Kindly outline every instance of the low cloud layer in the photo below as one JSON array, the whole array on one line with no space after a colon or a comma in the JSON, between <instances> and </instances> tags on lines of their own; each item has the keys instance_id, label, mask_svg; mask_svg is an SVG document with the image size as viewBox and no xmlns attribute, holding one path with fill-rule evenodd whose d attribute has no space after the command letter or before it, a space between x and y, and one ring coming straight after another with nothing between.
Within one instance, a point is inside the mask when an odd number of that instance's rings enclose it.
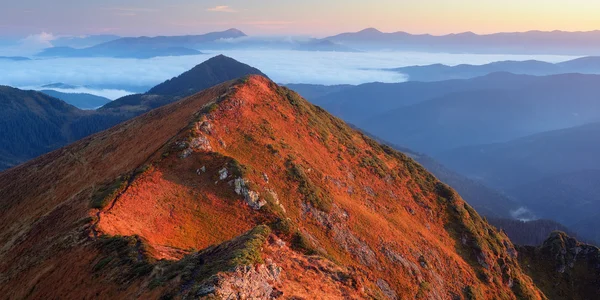
<instances>
[{"instance_id":1,"label":"low cloud layer","mask_svg":"<svg viewBox=\"0 0 600 300\"><path fill-rule=\"evenodd\" d=\"M554 56L475 55L385 52L350 53L259 50L237 50L235 51L218 51L195 56L165 57L142 60L135 59L83 58L35 59L31 61L0 61L0 84L18 87L38 87L46 84L59 82L79 86L100 86L111 91L97 94L113 98L120 93L126 93L134 87L150 87L180 74L215 55L223 54L260 69L277 83L350 84L358 84L370 82L401 82L407 80L404 75L379 69L438 63L454 65L462 63L481 64L494 61L511 59L516 60L537 59L554 62L567 60L571 57ZM48 40L48 37L40 37L40 41Z\"/></svg>"}]
</instances>

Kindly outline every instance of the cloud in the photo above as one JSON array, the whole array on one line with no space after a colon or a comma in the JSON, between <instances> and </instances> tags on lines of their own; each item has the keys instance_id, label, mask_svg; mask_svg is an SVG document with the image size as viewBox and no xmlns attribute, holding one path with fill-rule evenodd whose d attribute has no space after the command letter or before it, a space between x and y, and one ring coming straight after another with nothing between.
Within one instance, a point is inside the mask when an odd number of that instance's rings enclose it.
<instances>
[{"instance_id":1,"label":"cloud","mask_svg":"<svg viewBox=\"0 0 600 300\"><path fill-rule=\"evenodd\" d=\"M261 70L277 83L345 84L358 84L370 82L401 82L407 80L405 75L394 72L384 71L380 69L420 64L442 63L452 65L463 63L485 63L501 60L521 60L536 59L544 61L564 61L570 57L526 55L472 55L405 52L367 52L357 53L315 52L284 50L245 50L210 51L204 50L205 54L179 57L162 57L150 59L82 58L68 58L36 59L29 61L9 61L1 62L0 85L7 85L21 88L34 89L46 84L61 82L88 88L87 92L114 98L131 91L140 90L153 86L182 73L210 58L219 54L223 54ZM48 34L41 34L29 39L43 42L51 40L55 36ZM531 219L526 210L515 211L514 216L523 219ZM0 55L6 55L1 48Z\"/></svg>"},{"instance_id":2,"label":"cloud","mask_svg":"<svg viewBox=\"0 0 600 300\"><path fill-rule=\"evenodd\" d=\"M515 219L526 222L536 220L536 218L534 214L528 209L524 207L519 207L518 209L511 211L510 212L511 216Z\"/></svg>"},{"instance_id":3,"label":"cloud","mask_svg":"<svg viewBox=\"0 0 600 300\"><path fill-rule=\"evenodd\" d=\"M237 11L228 6L224 5L219 5L221 6L217 6L210 8L208 8L207 11L214 12L218 12L233 13Z\"/></svg>"},{"instance_id":4,"label":"cloud","mask_svg":"<svg viewBox=\"0 0 600 300\"><path fill-rule=\"evenodd\" d=\"M43 32L39 34L30 35L25 38L21 40L21 44L24 45L28 45L46 47L51 47L52 45L51 41L57 38L56 36L51 33Z\"/></svg>"}]
</instances>

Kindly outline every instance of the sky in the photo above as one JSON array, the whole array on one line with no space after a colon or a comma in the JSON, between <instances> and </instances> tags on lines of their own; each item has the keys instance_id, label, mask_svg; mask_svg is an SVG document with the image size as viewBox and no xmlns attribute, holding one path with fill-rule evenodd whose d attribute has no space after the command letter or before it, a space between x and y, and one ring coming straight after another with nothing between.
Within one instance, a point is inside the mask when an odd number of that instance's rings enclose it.
<instances>
[{"instance_id":1,"label":"sky","mask_svg":"<svg viewBox=\"0 0 600 300\"><path fill-rule=\"evenodd\" d=\"M201 0L0 0L0 36L25 36L44 33L54 36L66 35L113 34L125 36L195 34L232 28L237 28L251 35L301 35L321 37L342 32L356 31L369 27L374 27L386 32L404 31L414 33L444 34L471 31L477 33L507 32L537 30L586 31L600 29L600 1L594 0L422 0L415 1L397 0L293 0L235 0L223 1Z\"/></svg>"}]
</instances>

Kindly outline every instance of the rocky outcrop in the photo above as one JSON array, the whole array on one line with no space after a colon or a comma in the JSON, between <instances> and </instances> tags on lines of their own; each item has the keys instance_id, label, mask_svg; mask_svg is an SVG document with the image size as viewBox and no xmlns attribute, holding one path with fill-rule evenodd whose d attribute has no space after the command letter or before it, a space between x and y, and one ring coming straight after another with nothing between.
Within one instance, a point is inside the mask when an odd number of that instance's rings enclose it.
<instances>
[{"instance_id":1,"label":"rocky outcrop","mask_svg":"<svg viewBox=\"0 0 600 300\"><path fill-rule=\"evenodd\" d=\"M589 295L600 295L600 248L582 243L562 232L552 232L546 241L540 247L524 246L518 247L519 259L523 268L527 271L534 281L550 299L590 299Z\"/></svg>"},{"instance_id":2,"label":"rocky outcrop","mask_svg":"<svg viewBox=\"0 0 600 300\"><path fill-rule=\"evenodd\" d=\"M279 282L280 275L282 271L282 268L271 262L256 266L240 266L231 272L218 274L209 279L204 286L200 288L196 296L199 297L213 296L219 299L275 299L280 297L283 293L275 288L273 284Z\"/></svg>"},{"instance_id":3,"label":"rocky outcrop","mask_svg":"<svg viewBox=\"0 0 600 300\"><path fill-rule=\"evenodd\" d=\"M258 192L250 190L247 185L247 181L242 178L236 178L233 183L234 185L234 190L236 194L243 196L246 203L252 208L257 210L267 204L266 200L260 198L260 194Z\"/></svg>"}]
</instances>

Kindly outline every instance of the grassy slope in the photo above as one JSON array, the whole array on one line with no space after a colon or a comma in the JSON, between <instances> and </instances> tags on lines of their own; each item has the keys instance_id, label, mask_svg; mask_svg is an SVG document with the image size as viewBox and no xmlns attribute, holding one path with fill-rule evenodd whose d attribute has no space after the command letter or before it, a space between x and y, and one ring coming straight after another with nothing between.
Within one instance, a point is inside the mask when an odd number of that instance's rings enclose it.
<instances>
[{"instance_id":1,"label":"grassy slope","mask_svg":"<svg viewBox=\"0 0 600 300\"><path fill-rule=\"evenodd\" d=\"M118 294L124 284L123 296L132 289L140 293L161 293L163 289L147 290L147 284L153 279L143 272L146 267L133 264L130 271L139 275L124 283L114 279L115 265L97 273L105 284L86 283L86 260L90 273L102 257L85 251L87 259L74 259L72 253L82 245L99 243L94 234L112 236L137 235L152 259L185 259L195 251L233 238L260 224L266 224L299 251L323 255L342 266L352 267L370 297L382 296L381 286L389 285L396 294L425 298L460 296L539 299L543 297L517 264L510 241L483 220L458 195L404 155L376 143L292 92L258 76L253 76L234 86L222 85L150 113L0 175L1 193L11 200L2 202L3 216L0 226L2 248L0 270L10 270L3 281L8 284L29 278L47 268L55 270L48 262L53 259L77 269L87 287L83 293L100 289L111 295ZM129 176L128 185L100 210L90 209L94 191L110 185L120 176ZM239 177L246 178L248 188L259 193L268 204L259 210L253 210L235 193L229 182ZM70 275L56 271L53 276L11 291L16 296L33 293L76 293L49 285L53 277ZM199 136L210 143L212 151L193 151L186 156L180 142L193 143ZM46 239L62 241L68 236L81 236L81 225L90 237L79 243L45 243ZM229 176L221 181L218 173L226 167ZM168 282L163 286L174 286L177 282ZM34 253L52 253L48 257ZM217 100L217 105L206 105Z\"/></svg>"}]
</instances>

